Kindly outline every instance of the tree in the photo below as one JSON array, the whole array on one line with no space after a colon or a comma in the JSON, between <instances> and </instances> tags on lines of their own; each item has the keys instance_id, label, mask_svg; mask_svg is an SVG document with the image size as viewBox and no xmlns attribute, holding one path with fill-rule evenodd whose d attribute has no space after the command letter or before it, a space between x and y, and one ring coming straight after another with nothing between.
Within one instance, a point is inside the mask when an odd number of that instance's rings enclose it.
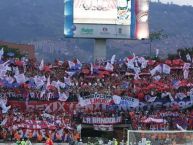
<instances>
[{"instance_id":1,"label":"tree","mask_svg":"<svg viewBox=\"0 0 193 145\"><path fill-rule=\"evenodd\" d=\"M4 57L11 57L9 55L10 53L14 54L14 57L18 58L22 58L20 57L25 56L21 54L19 50L20 49L10 48L8 46L4 45L0 45L0 48L3 48L4 50Z\"/></svg>"},{"instance_id":2,"label":"tree","mask_svg":"<svg viewBox=\"0 0 193 145\"><path fill-rule=\"evenodd\" d=\"M149 40L150 50L150 58L151 56L152 51L151 53L152 50L152 42L156 40L160 40L164 39L168 37L168 35L164 33L164 32L163 28L162 30L160 30L156 32L151 32L149 36Z\"/></svg>"},{"instance_id":3,"label":"tree","mask_svg":"<svg viewBox=\"0 0 193 145\"><path fill-rule=\"evenodd\" d=\"M193 56L193 47L191 48L181 48L177 50L178 55L182 60L186 61L187 60L186 55L189 54L191 56Z\"/></svg>"}]
</instances>

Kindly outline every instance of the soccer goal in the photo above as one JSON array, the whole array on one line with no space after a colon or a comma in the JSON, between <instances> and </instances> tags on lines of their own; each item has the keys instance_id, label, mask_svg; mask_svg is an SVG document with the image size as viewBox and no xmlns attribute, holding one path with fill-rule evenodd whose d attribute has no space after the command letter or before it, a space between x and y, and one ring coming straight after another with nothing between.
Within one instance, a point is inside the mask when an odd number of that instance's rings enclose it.
<instances>
[{"instance_id":1,"label":"soccer goal","mask_svg":"<svg viewBox=\"0 0 193 145\"><path fill-rule=\"evenodd\" d=\"M155 131L137 130L128 130L127 133L127 145L193 145L193 131Z\"/></svg>"}]
</instances>

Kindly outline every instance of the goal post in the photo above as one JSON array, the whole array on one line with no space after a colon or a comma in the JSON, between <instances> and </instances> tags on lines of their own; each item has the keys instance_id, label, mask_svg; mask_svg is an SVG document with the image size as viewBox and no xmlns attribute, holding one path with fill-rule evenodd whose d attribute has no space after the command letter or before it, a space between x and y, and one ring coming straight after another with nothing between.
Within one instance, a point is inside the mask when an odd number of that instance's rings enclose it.
<instances>
[{"instance_id":1,"label":"goal post","mask_svg":"<svg viewBox=\"0 0 193 145\"><path fill-rule=\"evenodd\" d=\"M193 131L163 131L145 130L128 130L127 133L127 141L126 145L193 145Z\"/></svg>"}]
</instances>

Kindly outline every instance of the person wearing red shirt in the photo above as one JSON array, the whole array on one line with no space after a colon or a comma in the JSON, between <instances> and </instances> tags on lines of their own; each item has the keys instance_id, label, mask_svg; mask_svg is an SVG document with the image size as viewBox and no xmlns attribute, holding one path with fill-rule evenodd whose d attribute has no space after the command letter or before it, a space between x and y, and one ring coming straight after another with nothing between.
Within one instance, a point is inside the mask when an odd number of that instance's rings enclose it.
<instances>
[{"instance_id":1,"label":"person wearing red shirt","mask_svg":"<svg viewBox=\"0 0 193 145\"><path fill-rule=\"evenodd\" d=\"M50 137L48 136L46 140L46 141L45 145L54 145L54 144Z\"/></svg>"}]
</instances>

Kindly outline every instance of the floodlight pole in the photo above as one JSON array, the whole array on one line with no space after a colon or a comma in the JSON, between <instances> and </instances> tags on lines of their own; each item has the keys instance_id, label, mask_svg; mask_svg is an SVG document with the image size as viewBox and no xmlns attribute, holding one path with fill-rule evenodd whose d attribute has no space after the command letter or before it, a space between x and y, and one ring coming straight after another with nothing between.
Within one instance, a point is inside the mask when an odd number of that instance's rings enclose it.
<instances>
[{"instance_id":1,"label":"floodlight pole","mask_svg":"<svg viewBox=\"0 0 193 145\"><path fill-rule=\"evenodd\" d=\"M92 52L94 52L93 56L94 60L95 61L99 59L106 59L107 57L107 53L106 40L108 39L100 38L102 39L98 38L95 38L94 51Z\"/></svg>"}]
</instances>

